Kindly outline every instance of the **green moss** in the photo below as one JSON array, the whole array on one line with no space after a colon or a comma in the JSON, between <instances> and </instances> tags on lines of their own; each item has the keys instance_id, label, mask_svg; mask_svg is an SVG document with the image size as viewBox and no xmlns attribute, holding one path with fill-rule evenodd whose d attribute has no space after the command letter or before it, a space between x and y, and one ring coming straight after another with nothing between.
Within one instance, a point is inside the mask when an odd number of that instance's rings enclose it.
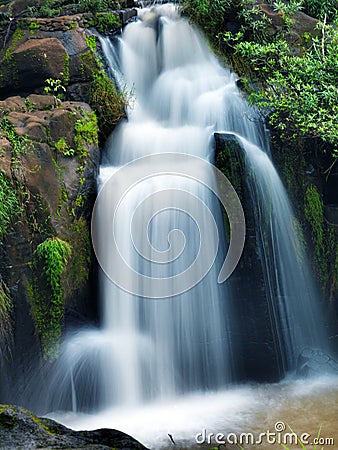
<instances>
[{"instance_id":1,"label":"green moss","mask_svg":"<svg viewBox=\"0 0 338 450\"><path fill-rule=\"evenodd\" d=\"M28 28L29 28L30 34L35 34L40 28L40 26L37 21L30 21Z\"/></svg>"},{"instance_id":2,"label":"green moss","mask_svg":"<svg viewBox=\"0 0 338 450\"><path fill-rule=\"evenodd\" d=\"M115 32L121 28L122 24L120 19L116 14L108 13L103 13L101 14L96 14L93 19L92 24L98 31L99 33L107 35L108 34L112 32Z\"/></svg>"},{"instance_id":3,"label":"green moss","mask_svg":"<svg viewBox=\"0 0 338 450\"><path fill-rule=\"evenodd\" d=\"M125 109L130 104L132 97L132 93L124 89L120 91L117 90L112 80L107 75L103 69L94 74L90 90L90 105L96 112L100 126L100 131L104 140L108 137L114 127L121 119L125 117Z\"/></svg>"},{"instance_id":4,"label":"green moss","mask_svg":"<svg viewBox=\"0 0 338 450\"><path fill-rule=\"evenodd\" d=\"M13 303L10 295L10 291L0 275L0 335L1 337L0 346L3 346L11 335L12 331L11 320L11 313L13 309Z\"/></svg>"},{"instance_id":5,"label":"green moss","mask_svg":"<svg viewBox=\"0 0 338 450\"><path fill-rule=\"evenodd\" d=\"M96 73L99 69L99 65L92 50L89 48L88 50L80 55L80 69L83 79L86 80L91 79L94 73Z\"/></svg>"},{"instance_id":6,"label":"green moss","mask_svg":"<svg viewBox=\"0 0 338 450\"><path fill-rule=\"evenodd\" d=\"M328 269L324 241L324 209L322 199L318 191L317 187L313 185L309 185L306 190L305 197L305 216L310 226L312 239L314 247L314 257L319 277L322 282L326 282L328 275Z\"/></svg>"},{"instance_id":7,"label":"green moss","mask_svg":"<svg viewBox=\"0 0 338 450\"><path fill-rule=\"evenodd\" d=\"M88 155L88 146L93 145L98 146L98 123L97 118L94 112L89 113L82 111L83 117L77 120L75 124L75 133L74 140L76 147L76 154L78 158L81 163Z\"/></svg>"},{"instance_id":8,"label":"green moss","mask_svg":"<svg viewBox=\"0 0 338 450\"><path fill-rule=\"evenodd\" d=\"M86 37L86 41L87 47L88 47L94 52L96 52L97 39L96 36L92 35Z\"/></svg>"},{"instance_id":9,"label":"green moss","mask_svg":"<svg viewBox=\"0 0 338 450\"><path fill-rule=\"evenodd\" d=\"M10 142L13 148L14 156L17 156L25 151L26 147L26 140L16 132L15 128L11 121L6 117L5 117L1 120L0 124L0 128L4 133L7 138Z\"/></svg>"},{"instance_id":10,"label":"green moss","mask_svg":"<svg viewBox=\"0 0 338 450\"><path fill-rule=\"evenodd\" d=\"M83 287L84 283L88 280L91 261L91 242L89 228L88 224L84 218L82 217L74 221L69 230L67 238L72 244L72 257L69 263L66 276L68 281L67 285L71 287L72 290Z\"/></svg>"},{"instance_id":11,"label":"green moss","mask_svg":"<svg viewBox=\"0 0 338 450\"><path fill-rule=\"evenodd\" d=\"M58 343L61 333L64 312L63 295L63 282L64 272L67 266L71 253L71 248L69 244L59 238L56 237L47 239L38 245L34 253L34 258L32 266L34 270L33 283L27 286L31 306L31 310L35 325L36 330L40 337L43 354L45 358L53 358L57 356L58 348Z\"/></svg>"},{"instance_id":12,"label":"green moss","mask_svg":"<svg viewBox=\"0 0 338 450\"><path fill-rule=\"evenodd\" d=\"M4 61L5 60L10 60L12 57L12 52L16 49L18 42L22 40L26 33L23 29L17 28L13 34L11 40L11 42L5 53Z\"/></svg>"},{"instance_id":13,"label":"green moss","mask_svg":"<svg viewBox=\"0 0 338 450\"><path fill-rule=\"evenodd\" d=\"M23 207L18 198L15 187L5 173L0 170L0 241L6 233L10 230L15 220L22 211Z\"/></svg>"},{"instance_id":14,"label":"green moss","mask_svg":"<svg viewBox=\"0 0 338 450\"><path fill-rule=\"evenodd\" d=\"M64 58L63 65L62 81L65 86L67 86L69 82L69 65L70 57L67 53Z\"/></svg>"}]
</instances>

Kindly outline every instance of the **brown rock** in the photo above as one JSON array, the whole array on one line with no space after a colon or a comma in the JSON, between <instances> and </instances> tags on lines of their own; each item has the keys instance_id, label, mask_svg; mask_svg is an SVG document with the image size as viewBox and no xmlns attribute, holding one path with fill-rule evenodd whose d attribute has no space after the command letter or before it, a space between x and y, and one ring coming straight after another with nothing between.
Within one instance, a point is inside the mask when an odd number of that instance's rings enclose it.
<instances>
[{"instance_id":1,"label":"brown rock","mask_svg":"<svg viewBox=\"0 0 338 450\"><path fill-rule=\"evenodd\" d=\"M32 94L27 97L27 98L30 104L37 109L45 110L46 109L50 109L55 106L55 100L53 96L47 95L42 95Z\"/></svg>"},{"instance_id":2,"label":"brown rock","mask_svg":"<svg viewBox=\"0 0 338 450\"><path fill-rule=\"evenodd\" d=\"M24 99L19 96L14 96L16 97L11 97L5 100L1 101L0 102L0 110L1 112L5 112L7 113L11 111L23 111L25 107L24 100Z\"/></svg>"},{"instance_id":3,"label":"brown rock","mask_svg":"<svg viewBox=\"0 0 338 450\"><path fill-rule=\"evenodd\" d=\"M64 47L58 39L54 38L46 38L44 39L29 39L13 51L10 61L0 63L0 71L3 71L3 82L0 91L6 92L16 90L23 93L30 93L36 89L44 87L46 78L60 78L63 71L65 58L67 53Z\"/></svg>"},{"instance_id":4,"label":"brown rock","mask_svg":"<svg viewBox=\"0 0 338 450\"><path fill-rule=\"evenodd\" d=\"M12 147L9 141L5 138L0 138L0 170L6 174L10 179L11 177L11 155Z\"/></svg>"}]
</instances>

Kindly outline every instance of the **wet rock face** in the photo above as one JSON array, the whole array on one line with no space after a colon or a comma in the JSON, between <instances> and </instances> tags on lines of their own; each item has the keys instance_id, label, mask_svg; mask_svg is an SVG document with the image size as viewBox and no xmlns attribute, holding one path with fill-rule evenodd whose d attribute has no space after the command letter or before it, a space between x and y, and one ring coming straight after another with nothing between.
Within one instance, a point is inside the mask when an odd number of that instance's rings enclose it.
<instances>
[{"instance_id":1,"label":"wet rock face","mask_svg":"<svg viewBox=\"0 0 338 450\"><path fill-rule=\"evenodd\" d=\"M31 364L41 355L40 339L31 298L32 279L37 275L32 266L35 250L40 243L53 236L69 243L73 249L63 280L64 321L75 320L83 316L95 317L95 298L91 281L91 272L94 266L90 243L90 217L96 194L96 178L100 157L97 145L97 124L89 105L79 102L59 102L52 96L33 94L25 98L15 96L0 102L0 140L1 144L0 170L11 184L20 204L20 214L14 218L6 234L2 237L0 273L9 290L14 307L11 313L13 324L13 333L16 349L2 375L8 370L10 377L21 373L24 380L29 376ZM0 386L4 390L2 398L12 400L20 397L20 386L24 387L24 382L13 378L8 386L4 379ZM19 387L10 393L10 388L14 386L14 380Z\"/></svg>"},{"instance_id":2,"label":"wet rock face","mask_svg":"<svg viewBox=\"0 0 338 450\"><path fill-rule=\"evenodd\" d=\"M309 377L318 376L324 374L334 375L338 375L338 362L336 361L329 355L320 350L307 348L303 350L298 359L297 366L297 374L304 377Z\"/></svg>"},{"instance_id":3,"label":"wet rock face","mask_svg":"<svg viewBox=\"0 0 338 450\"><path fill-rule=\"evenodd\" d=\"M117 450L147 450L142 444L126 434L116 430L104 429L89 431L82 431L76 432L65 427L52 420L39 418L35 416L26 409L7 405L2 405L0 408L0 436L1 448L12 449L23 448L30 450L41 448L76 449L88 449L107 450L113 448Z\"/></svg>"},{"instance_id":4,"label":"wet rock face","mask_svg":"<svg viewBox=\"0 0 338 450\"><path fill-rule=\"evenodd\" d=\"M242 149L236 137L230 133L215 133L216 157L215 163L217 168L221 170L233 185L239 197L244 210L246 225L246 238L244 250L239 265L229 281L233 296L233 305L232 310L236 316L232 322L242 326L231 328L231 335L235 348L240 349L237 353L236 360L237 378L242 381L253 380L261 382L269 382L279 380L283 375L283 370L280 366L269 315L269 307L264 278L262 256L259 250L259 242L256 230L255 214L250 193L247 185L245 163ZM228 228L227 222L224 229Z\"/></svg>"}]
</instances>

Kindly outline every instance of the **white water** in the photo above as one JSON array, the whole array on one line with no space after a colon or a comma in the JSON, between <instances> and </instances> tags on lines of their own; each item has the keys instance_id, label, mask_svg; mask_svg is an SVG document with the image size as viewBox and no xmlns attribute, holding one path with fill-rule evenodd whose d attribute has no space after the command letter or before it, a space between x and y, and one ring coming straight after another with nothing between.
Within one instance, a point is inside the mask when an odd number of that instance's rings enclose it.
<instances>
[{"instance_id":1,"label":"white water","mask_svg":"<svg viewBox=\"0 0 338 450\"><path fill-rule=\"evenodd\" d=\"M257 231L261 240L262 261L269 300L271 324L257 324L272 328L278 355L284 370L293 369L298 353L306 346L318 346L321 342L320 329L314 294L300 242L293 225L293 216L284 188L266 152L266 137L258 122L250 120L251 112L237 89L235 75L220 66L197 31L179 17L172 4L140 11L140 20L127 26L116 50L107 38L102 40L105 55L120 83L124 80L135 90L135 105L109 139L100 173L101 184L125 164L145 155L170 152L189 154L213 161L213 134L216 130L237 134L247 158L248 172L253 171L252 198L256 203ZM166 430L181 433L180 439L190 438L193 430L220 423L226 413L231 415L230 426L236 426L231 420L239 414L244 418L260 408L253 390L244 388L231 391L222 391L230 382L236 380L236 351L230 337L232 311L229 305L230 291L227 284L217 285L217 276L226 248L221 236L220 249L214 265L203 281L187 292L169 299L154 300L137 297L122 291L103 274L101 282L102 310L102 325L100 329L82 330L67 338L63 346L47 401L49 408L79 411L101 412L93 416L64 416L61 421L76 428L114 427L129 432L147 443L162 441ZM222 217L218 203L206 188L191 180L163 175L143 181L131 188L121 205L121 214L116 223L116 234L125 259L136 270L155 278L172 276L188 267L199 252L197 223L181 211L166 210L154 218L146 234L149 216L161 205L155 203L138 222L140 233L144 232L145 248L149 238L154 256L168 250L168 237L173 230L181 230L187 239L185 250L174 264L154 265L137 256L129 235L129 223L140 202L156 191L180 189L191 196L196 195L212 212L221 231ZM108 253L111 246L111 225L102 220L97 231L102 238L101 245ZM115 191L113 185L104 192L100 213L109 208ZM113 257L110 270L117 272L122 269ZM208 237L211 247L217 236L211 232ZM199 217L199 206L193 207L193 216ZM136 425L141 414L143 431ZM176 192L166 198L174 203ZM232 403L228 411L224 403ZM246 324L232 324L236 327Z\"/></svg>"}]
</instances>

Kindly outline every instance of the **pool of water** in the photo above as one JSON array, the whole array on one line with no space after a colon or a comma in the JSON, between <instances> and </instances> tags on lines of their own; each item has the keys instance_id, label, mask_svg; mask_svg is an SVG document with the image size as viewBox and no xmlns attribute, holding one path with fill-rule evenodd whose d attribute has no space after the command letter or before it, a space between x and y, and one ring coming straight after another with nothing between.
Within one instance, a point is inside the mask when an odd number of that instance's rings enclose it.
<instances>
[{"instance_id":1,"label":"pool of water","mask_svg":"<svg viewBox=\"0 0 338 450\"><path fill-rule=\"evenodd\" d=\"M75 430L91 430L101 428L115 428L130 434L152 450L177 448L184 449L210 449L219 446L220 449L237 449L236 440L245 449L279 449L284 448L276 442L272 443L273 439L281 439L290 450L303 448L299 443L290 443L291 435L285 437L285 433L291 434L290 428L303 440L306 450L315 449L314 440L320 431L321 445L317 445L317 450L338 448L338 377L327 376L314 379L301 380L287 379L277 384L242 385L216 393L203 393L172 399L165 402L107 410L94 415L76 414L51 414L50 417ZM261 432L266 434L259 439ZM263 442L256 443L257 439ZM247 433L241 437L241 433ZM221 442L227 442L226 446Z\"/></svg>"}]
</instances>

